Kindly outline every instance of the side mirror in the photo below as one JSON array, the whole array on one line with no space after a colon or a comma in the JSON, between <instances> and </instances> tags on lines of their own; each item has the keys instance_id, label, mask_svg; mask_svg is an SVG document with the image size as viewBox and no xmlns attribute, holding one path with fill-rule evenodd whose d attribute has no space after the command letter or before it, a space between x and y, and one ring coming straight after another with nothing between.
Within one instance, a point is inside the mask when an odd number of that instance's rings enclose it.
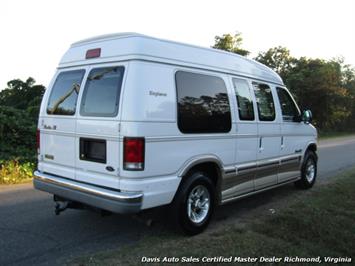
<instances>
[{"instance_id":1,"label":"side mirror","mask_svg":"<svg viewBox=\"0 0 355 266\"><path fill-rule=\"evenodd\" d=\"M306 123L311 123L312 119L312 112L309 110L304 110L302 114L302 121Z\"/></svg>"}]
</instances>

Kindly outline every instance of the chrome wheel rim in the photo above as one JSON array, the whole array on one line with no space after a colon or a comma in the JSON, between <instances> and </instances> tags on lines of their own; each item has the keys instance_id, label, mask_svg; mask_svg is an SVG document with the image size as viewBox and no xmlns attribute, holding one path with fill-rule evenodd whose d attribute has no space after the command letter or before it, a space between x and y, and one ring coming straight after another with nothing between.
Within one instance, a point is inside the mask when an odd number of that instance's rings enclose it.
<instances>
[{"instance_id":1,"label":"chrome wheel rim","mask_svg":"<svg viewBox=\"0 0 355 266\"><path fill-rule=\"evenodd\" d=\"M187 211L189 219L194 223L200 223L207 217L210 207L210 194L208 190L205 186L199 185L192 189L188 197Z\"/></svg>"},{"instance_id":2,"label":"chrome wheel rim","mask_svg":"<svg viewBox=\"0 0 355 266\"><path fill-rule=\"evenodd\" d=\"M314 180L315 174L316 169L314 161L311 159L309 160L308 161L306 167L306 178L309 183L310 183Z\"/></svg>"}]
</instances>

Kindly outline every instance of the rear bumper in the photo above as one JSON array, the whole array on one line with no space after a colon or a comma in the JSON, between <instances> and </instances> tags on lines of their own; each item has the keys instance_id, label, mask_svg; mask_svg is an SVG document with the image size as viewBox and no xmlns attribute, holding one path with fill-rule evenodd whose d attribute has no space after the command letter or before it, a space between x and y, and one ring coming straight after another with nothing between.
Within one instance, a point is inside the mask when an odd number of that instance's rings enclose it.
<instances>
[{"instance_id":1,"label":"rear bumper","mask_svg":"<svg viewBox=\"0 0 355 266\"><path fill-rule=\"evenodd\" d=\"M85 184L51 175L42 173L35 170L33 183L35 188L70 200L80 202L95 207L117 213L135 213L141 210L143 198L143 193L139 192L124 192L98 187L93 185Z\"/></svg>"}]
</instances>

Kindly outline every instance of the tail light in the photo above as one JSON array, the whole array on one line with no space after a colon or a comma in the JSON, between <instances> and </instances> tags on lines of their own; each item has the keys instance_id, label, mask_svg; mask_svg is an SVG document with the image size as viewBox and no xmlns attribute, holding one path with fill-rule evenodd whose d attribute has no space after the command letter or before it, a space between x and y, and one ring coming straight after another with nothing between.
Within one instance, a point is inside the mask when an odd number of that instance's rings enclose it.
<instances>
[{"instance_id":1,"label":"tail light","mask_svg":"<svg viewBox=\"0 0 355 266\"><path fill-rule=\"evenodd\" d=\"M124 137L123 166L124 170L139 171L140 171L144 170L145 150L145 140L144 138Z\"/></svg>"},{"instance_id":2,"label":"tail light","mask_svg":"<svg viewBox=\"0 0 355 266\"><path fill-rule=\"evenodd\" d=\"M37 152L39 155L40 151L40 131L41 130L37 129L36 134L36 144Z\"/></svg>"}]
</instances>

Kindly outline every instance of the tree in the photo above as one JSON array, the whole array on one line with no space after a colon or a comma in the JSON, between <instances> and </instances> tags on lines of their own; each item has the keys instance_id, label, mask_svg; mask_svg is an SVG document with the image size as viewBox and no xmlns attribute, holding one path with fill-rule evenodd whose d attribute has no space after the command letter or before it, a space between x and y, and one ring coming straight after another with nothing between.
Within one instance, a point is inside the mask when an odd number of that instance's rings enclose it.
<instances>
[{"instance_id":1,"label":"tree","mask_svg":"<svg viewBox=\"0 0 355 266\"><path fill-rule=\"evenodd\" d=\"M0 106L4 106L11 107L16 109L25 110L30 114L32 118L36 120L38 115L40 103L45 90L45 87L42 85L36 85L33 78L29 77L25 82L19 79L15 79L8 82L7 85L8 87L1 91L0 92Z\"/></svg>"},{"instance_id":2,"label":"tree","mask_svg":"<svg viewBox=\"0 0 355 266\"><path fill-rule=\"evenodd\" d=\"M315 123L320 130L343 130L346 125L345 121L348 120L351 115L351 110L352 100L347 89L343 87L342 78L342 70L340 64L335 61L328 61L320 59L310 59L303 57L299 59L295 60L295 65L291 68L284 81L287 86L296 96L298 102L302 109L311 109L314 115Z\"/></svg>"},{"instance_id":3,"label":"tree","mask_svg":"<svg viewBox=\"0 0 355 266\"><path fill-rule=\"evenodd\" d=\"M241 36L241 33L237 32L237 33L233 35L231 34L224 34L221 36L215 36L215 44L211 47L213 48L223 50L234 53L244 56L247 56L250 52L247 50L241 48L242 43L243 39Z\"/></svg>"},{"instance_id":4,"label":"tree","mask_svg":"<svg viewBox=\"0 0 355 266\"><path fill-rule=\"evenodd\" d=\"M341 57L339 58L335 58L334 61L335 61L340 65L342 76L342 87L347 91L348 95L348 99L351 104L348 108L350 110L351 114L348 118L343 124L347 127L343 129L347 131L351 130L355 130L355 68L348 64L345 64L344 60L345 59Z\"/></svg>"},{"instance_id":5,"label":"tree","mask_svg":"<svg viewBox=\"0 0 355 266\"><path fill-rule=\"evenodd\" d=\"M355 115L353 115L355 108L355 88L355 71L349 65L345 65L343 59L339 58L328 61L320 59L313 59L302 57L298 59L291 56L290 51L284 47L279 46L269 49L268 51L259 53L255 60L268 66L280 75L286 85L293 94L302 109L311 109L314 116L314 121L318 128L322 130L348 130L354 127Z\"/></svg>"},{"instance_id":6,"label":"tree","mask_svg":"<svg viewBox=\"0 0 355 266\"><path fill-rule=\"evenodd\" d=\"M268 66L276 72L284 79L286 78L290 70L293 66L295 62L295 58L294 58L290 55L290 51L287 48L280 46L272 48L265 52L259 52L258 56L254 59L257 61Z\"/></svg>"}]
</instances>

